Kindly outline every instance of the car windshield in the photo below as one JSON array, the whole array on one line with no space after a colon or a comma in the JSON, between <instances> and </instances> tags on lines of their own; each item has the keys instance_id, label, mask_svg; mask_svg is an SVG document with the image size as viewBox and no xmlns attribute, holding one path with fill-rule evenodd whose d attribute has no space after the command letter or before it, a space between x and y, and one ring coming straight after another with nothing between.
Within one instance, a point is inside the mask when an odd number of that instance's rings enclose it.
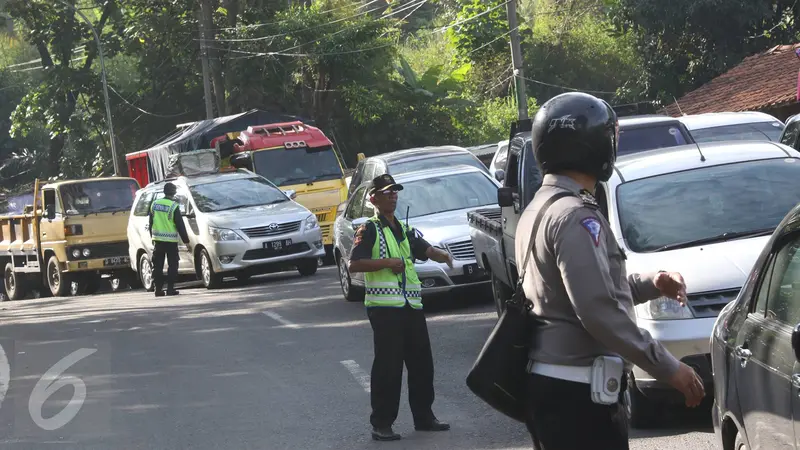
<instances>
[{"instance_id":1,"label":"car windshield","mask_svg":"<svg viewBox=\"0 0 800 450\"><path fill-rule=\"evenodd\" d=\"M190 186L189 190L199 210L203 212L212 212L280 203L290 201L282 191L268 181L260 177L252 177L214 182Z\"/></svg>"},{"instance_id":2,"label":"car windshield","mask_svg":"<svg viewBox=\"0 0 800 450\"><path fill-rule=\"evenodd\" d=\"M733 237L745 237L750 233L757 234L772 231L800 200L800 192L797 188L797 181L800 177L800 159L784 158L729 164L666 174L624 183L617 188L617 203L621 231L630 249L635 252L650 252L696 241L720 241Z\"/></svg>"},{"instance_id":3,"label":"car windshield","mask_svg":"<svg viewBox=\"0 0 800 450\"><path fill-rule=\"evenodd\" d=\"M691 130L691 133L696 142L709 142L729 140L736 140L779 141L782 132L784 127L779 121L772 122L761 122L747 123Z\"/></svg>"},{"instance_id":4,"label":"car windshield","mask_svg":"<svg viewBox=\"0 0 800 450\"><path fill-rule=\"evenodd\" d=\"M389 172L392 174L399 174L422 170L432 169L450 166L462 165L466 165L478 168L488 173L488 169L481 161L470 154L458 153L454 153L431 157L390 163Z\"/></svg>"},{"instance_id":5,"label":"car windshield","mask_svg":"<svg viewBox=\"0 0 800 450\"><path fill-rule=\"evenodd\" d=\"M93 214L107 212L127 211L131 209L135 195L139 187L136 182L132 180L121 179L117 180L90 181L67 184L60 186L59 190L64 210L67 215Z\"/></svg>"},{"instance_id":6,"label":"car windshield","mask_svg":"<svg viewBox=\"0 0 800 450\"><path fill-rule=\"evenodd\" d=\"M402 183L404 189L399 193L396 213L398 217L405 218L408 210L408 217L412 218L444 212L497 204L497 186L481 173L472 172L442 176L438 176Z\"/></svg>"},{"instance_id":7,"label":"car windshield","mask_svg":"<svg viewBox=\"0 0 800 450\"><path fill-rule=\"evenodd\" d=\"M331 146L316 148L297 148L287 149L283 148L252 152L252 156L255 172L269 180L277 186L284 186L311 183L317 181L341 179L343 175L339 162Z\"/></svg>"},{"instance_id":8,"label":"car windshield","mask_svg":"<svg viewBox=\"0 0 800 450\"><path fill-rule=\"evenodd\" d=\"M630 128L626 129L620 128L620 132L617 156L655 149L683 145L688 144L688 142L677 125L670 123L665 123L639 128Z\"/></svg>"}]
</instances>

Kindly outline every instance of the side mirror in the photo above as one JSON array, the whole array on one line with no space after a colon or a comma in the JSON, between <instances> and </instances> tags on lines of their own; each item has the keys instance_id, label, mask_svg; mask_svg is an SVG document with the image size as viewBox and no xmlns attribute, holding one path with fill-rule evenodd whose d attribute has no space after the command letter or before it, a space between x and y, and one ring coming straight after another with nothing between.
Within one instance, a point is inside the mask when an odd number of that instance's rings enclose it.
<instances>
[{"instance_id":1,"label":"side mirror","mask_svg":"<svg viewBox=\"0 0 800 450\"><path fill-rule=\"evenodd\" d=\"M800 324L795 326L795 327L791 336L791 340L792 346L796 359L800 362Z\"/></svg>"},{"instance_id":2,"label":"side mirror","mask_svg":"<svg viewBox=\"0 0 800 450\"><path fill-rule=\"evenodd\" d=\"M47 205L46 206L46 216L48 220L52 220L55 219L56 214L55 209L55 204L49 204Z\"/></svg>"},{"instance_id":3,"label":"side mirror","mask_svg":"<svg viewBox=\"0 0 800 450\"><path fill-rule=\"evenodd\" d=\"M340 203L337 207L337 217L344 213L345 210L347 206L347 201Z\"/></svg>"},{"instance_id":4,"label":"side mirror","mask_svg":"<svg viewBox=\"0 0 800 450\"><path fill-rule=\"evenodd\" d=\"M241 153L235 154L230 158L230 165L238 169L243 169L252 170L252 159L250 153Z\"/></svg>"},{"instance_id":5,"label":"side mirror","mask_svg":"<svg viewBox=\"0 0 800 450\"><path fill-rule=\"evenodd\" d=\"M497 192L498 202L499 206L504 207L509 207L513 206L514 202L513 196L513 192L512 188L508 187L500 187Z\"/></svg>"},{"instance_id":6,"label":"side mirror","mask_svg":"<svg viewBox=\"0 0 800 450\"><path fill-rule=\"evenodd\" d=\"M363 218L358 218L354 220L353 219L352 226L353 230L356 230L366 223L368 220L368 218L362 217Z\"/></svg>"},{"instance_id":7,"label":"side mirror","mask_svg":"<svg viewBox=\"0 0 800 450\"><path fill-rule=\"evenodd\" d=\"M497 181L502 182L504 181L505 177L505 172L503 169L499 169L495 171L494 176Z\"/></svg>"},{"instance_id":8,"label":"side mirror","mask_svg":"<svg viewBox=\"0 0 800 450\"><path fill-rule=\"evenodd\" d=\"M286 196L293 200L295 200L297 196L295 190L285 190L287 191L283 191Z\"/></svg>"}]
</instances>

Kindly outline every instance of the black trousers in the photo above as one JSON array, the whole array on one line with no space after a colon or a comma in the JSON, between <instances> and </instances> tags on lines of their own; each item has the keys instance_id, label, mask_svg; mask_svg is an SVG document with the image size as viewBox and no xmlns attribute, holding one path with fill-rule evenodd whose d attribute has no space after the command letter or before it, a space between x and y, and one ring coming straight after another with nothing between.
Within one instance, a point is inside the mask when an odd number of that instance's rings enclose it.
<instances>
[{"instance_id":1,"label":"black trousers","mask_svg":"<svg viewBox=\"0 0 800 450\"><path fill-rule=\"evenodd\" d=\"M433 380L434 376L433 359L424 311L412 309L407 303L404 308L380 307L369 307L367 311L374 334L374 358L371 373L371 400L372 412L370 418L371 424L376 427L391 426L398 416L404 362L408 372L407 379L408 383L409 401L415 424L421 424L433 419L432 406L434 399Z\"/></svg>"},{"instance_id":2,"label":"black trousers","mask_svg":"<svg viewBox=\"0 0 800 450\"><path fill-rule=\"evenodd\" d=\"M602 405L592 402L589 384L572 382L534 374L529 377L528 387L526 424L536 450L581 450L585 449L622 450L629 450L627 417L621 400L615 405Z\"/></svg>"},{"instance_id":3,"label":"black trousers","mask_svg":"<svg viewBox=\"0 0 800 450\"><path fill-rule=\"evenodd\" d=\"M163 290L164 281L163 276L163 269L166 256L168 264L167 283L168 289L172 289L177 279L179 258L178 249L178 243L155 241L152 261L153 263L153 279L156 292Z\"/></svg>"}]
</instances>

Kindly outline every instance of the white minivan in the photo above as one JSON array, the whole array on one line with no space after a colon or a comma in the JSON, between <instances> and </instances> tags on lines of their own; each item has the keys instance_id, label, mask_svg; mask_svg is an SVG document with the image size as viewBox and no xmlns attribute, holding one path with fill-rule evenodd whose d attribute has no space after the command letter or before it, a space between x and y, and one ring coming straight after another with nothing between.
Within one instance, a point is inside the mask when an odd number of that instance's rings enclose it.
<instances>
[{"instance_id":1,"label":"white minivan","mask_svg":"<svg viewBox=\"0 0 800 450\"><path fill-rule=\"evenodd\" d=\"M243 280L253 275L295 268L304 276L316 273L319 259L325 255L321 231L315 215L306 208L292 200L292 193L282 191L264 177L245 170L239 170L189 177L184 176L152 183L138 191L134 200L127 231L131 264L147 290L154 290L151 261L153 246L149 231L149 212L152 202L163 197L163 187L168 180L178 188L176 196L190 242L188 246L180 243L179 275L196 275L208 289L219 287L227 275Z\"/></svg>"},{"instance_id":2,"label":"white minivan","mask_svg":"<svg viewBox=\"0 0 800 450\"><path fill-rule=\"evenodd\" d=\"M783 218L800 200L797 182L800 178L800 153L784 145L768 141L727 141L658 149L620 157L610 180L597 190L598 200L625 255L628 274L654 272L661 270L680 272L686 280L688 299L686 308L670 298L660 298L635 306L634 312L638 326L660 341L675 357L694 368L705 382L707 395L711 395L713 383L710 361L710 338L716 317L727 304L736 298L758 256L775 228ZM633 427L643 427L659 422L662 403L683 403L683 395L634 366L632 382L625 398Z\"/></svg>"}]
</instances>

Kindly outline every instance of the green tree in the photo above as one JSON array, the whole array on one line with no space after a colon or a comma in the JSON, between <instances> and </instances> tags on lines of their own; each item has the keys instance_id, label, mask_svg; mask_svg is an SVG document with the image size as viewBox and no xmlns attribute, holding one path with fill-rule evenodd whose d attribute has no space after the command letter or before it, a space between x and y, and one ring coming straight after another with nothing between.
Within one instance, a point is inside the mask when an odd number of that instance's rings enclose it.
<instances>
[{"instance_id":1,"label":"green tree","mask_svg":"<svg viewBox=\"0 0 800 450\"><path fill-rule=\"evenodd\" d=\"M71 132L79 139L94 132L90 124L103 124L100 78L93 67L98 56L98 49L89 27L77 17L73 9L56 2L39 0L8 0L6 7L10 14L24 25L21 35L38 50L44 72L41 83L30 91L18 104L12 116L11 135L16 138L26 138L32 131L41 127L48 132L50 138L43 175L48 178L60 175L64 147ZM77 5L94 19L94 26L100 34L105 54L111 57L120 50L121 18L118 2L114 0L87 0ZM86 109L83 114L75 114L79 107ZM83 46L83 51L79 51L79 46ZM90 5L97 9L89 10Z\"/></svg>"}]
</instances>

